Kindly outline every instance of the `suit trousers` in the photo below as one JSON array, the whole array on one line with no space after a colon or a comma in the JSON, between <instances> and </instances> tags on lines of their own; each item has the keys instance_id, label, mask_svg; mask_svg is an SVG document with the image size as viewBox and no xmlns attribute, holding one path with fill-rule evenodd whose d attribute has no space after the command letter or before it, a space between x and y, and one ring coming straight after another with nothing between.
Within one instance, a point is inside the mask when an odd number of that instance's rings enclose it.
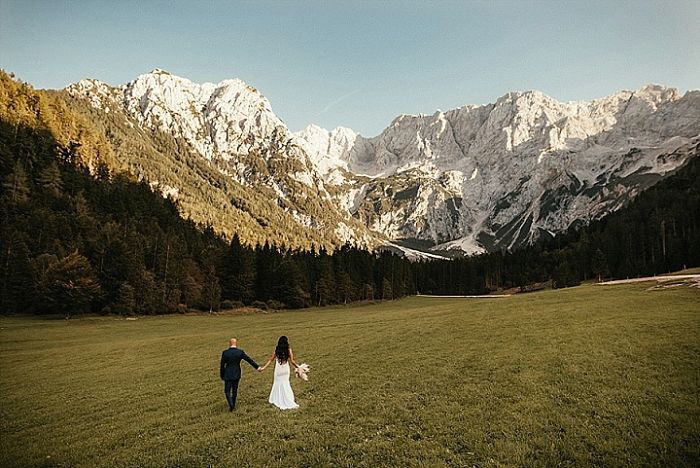
<instances>
[{"instance_id":1,"label":"suit trousers","mask_svg":"<svg viewBox=\"0 0 700 468\"><path fill-rule=\"evenodd\" d=\"M226 399L230 408L235 408L236 402L239 383L240 379L234 380L225 380L225 389L224 387Z\"/></svg>"}]
</instances>

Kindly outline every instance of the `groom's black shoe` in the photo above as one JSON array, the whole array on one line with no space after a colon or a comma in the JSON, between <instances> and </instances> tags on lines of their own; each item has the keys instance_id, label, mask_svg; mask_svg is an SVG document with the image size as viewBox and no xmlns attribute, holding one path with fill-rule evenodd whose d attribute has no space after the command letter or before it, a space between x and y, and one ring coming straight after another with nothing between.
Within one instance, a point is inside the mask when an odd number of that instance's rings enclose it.
<instances>
[{"instance_id":1,"label":"groom's black shoe","mask_svg":"<svg viewBox=\"0 0 700 468\"><path fill-rule=\"evenodd\" d=\"M235 408L236 407L230 406L229 408L229 412L232 412Z\"/></svg>"}]
</instances>

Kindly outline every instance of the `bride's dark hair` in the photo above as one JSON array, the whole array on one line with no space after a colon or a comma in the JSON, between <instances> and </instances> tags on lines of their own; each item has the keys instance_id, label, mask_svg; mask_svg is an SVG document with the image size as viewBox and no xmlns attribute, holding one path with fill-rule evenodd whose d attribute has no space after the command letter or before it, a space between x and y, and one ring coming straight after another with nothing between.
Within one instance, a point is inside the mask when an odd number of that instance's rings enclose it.
<instances>
[{"instance_id":1,"label":"bride's dark hair","mask_svg":"<svg viewBox=\"0 0 700 468\"><path fill-rule=\"evenodd\" d=\"M280 363L284 363L288 361L289 357L289 347L288 338L285 336L281 336L278 341L275 351L275 355L277 359Z\"/></svg>"}]
</instances>

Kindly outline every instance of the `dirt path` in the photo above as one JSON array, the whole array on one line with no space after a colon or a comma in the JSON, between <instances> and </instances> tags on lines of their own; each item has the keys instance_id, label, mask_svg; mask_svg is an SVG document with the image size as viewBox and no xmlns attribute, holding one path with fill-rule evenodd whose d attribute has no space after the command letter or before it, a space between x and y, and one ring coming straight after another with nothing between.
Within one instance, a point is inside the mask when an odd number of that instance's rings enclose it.
<instances>
[{"instance_id":1,"label":"dirt path","mask_svg":"<svg viewBox=\"0 0 700 468\"><path fill-rule=\"evenodd\" d=\"M510 294L500 295L434 295L418 294L415 296L419 297L442 298L477 298L482 299L501 298L510 297Z\"/></svg>"},{"instance_id":2,"label":"dirt path","mask_svg":"<svg viewBox=\"0 0 700 468\"><path fill-rule=\"evenodd\" d=\"M602 285L610 285L630 283L645 282L653 281L662 282L677 280L691 280L694 282L700 282L700 274L691 274L687 275L674 275L656 276L637 278L618 280L608 281L597 284Z\"/></svg>"}]
</instances>

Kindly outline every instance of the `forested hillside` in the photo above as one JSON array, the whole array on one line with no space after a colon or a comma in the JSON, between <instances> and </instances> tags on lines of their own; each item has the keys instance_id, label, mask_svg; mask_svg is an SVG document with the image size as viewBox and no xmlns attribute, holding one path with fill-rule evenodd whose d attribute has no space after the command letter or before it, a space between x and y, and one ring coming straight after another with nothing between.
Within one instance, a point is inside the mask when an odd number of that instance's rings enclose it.
<instances>
[{"instance_id":1,"label":"forested hillside","mask_svg":"<svg viewBox=\"0 0 700 468\"><path fill-rule=\"evenodd\" d=\"M144 129L123 114L115 111L107 112L94 108L85 99L77 98L64 91L50 92L57 100L65 102L75 114L90 122L94 132L103 135L114 156L111 169L130 173L141 179L146 179L158 191L175 199L182 214L198 223L212 226L219 233L229 238L236 232L245 244L253 246L268 241L278 245L286 245L294 248L309 249L313 246L331 248L338 246L336 240L328 238L320 230L302 226L288 213L279 206L275 192L265 187L255 190L239 183L196 154L187 142L160 131Z\"/></svg>"},{"instance_id":2,"label":"forested hillside","mask_svg":"<svg viewBox=\"0 0 700 468\"><path fill-rule=\"evenodd\" d=\"M274 306L300 307L386 295L394 297L411 291L385 284L385 277L400 278L387 262L401 263L408 273L408 262L385 252L379 257L347 247L336 255L293 252L278 239L260 243L257 249L242 246L237 235L230 245L208 227L181 218L176 204L126 172L112 171L120 165L107 139L85 117L76 113L54 94L38 92L0 73L0 183L2 187L0 242L0 306L3 312L72 312L163 313L195 307L210 310L218 307L222 298L245 301L266 300Z\"/></svg>"},{"instance_id":3,"label":"forested hillside","mask_svg":"<svg viewBox=\"0 0 700 468\"><path fill-rule=\"evenodd\" d=\"M238 80L222 82L214 91L208 86L200 86L161 70L155 70L119 88L93 80L84 80L52 94L64 101L77 113L87 118L110 143L122 169L157 186L158 190L175 198L183 216L208 225L230 239L235 232L245 244L253 246L266 241L306 250L312 247L337 248L349 239L366 246L375 245L380 237L332 203L332 193L317 176L306 155L295 143L281 121L274 116L265 98L255 89Z\"/></svg>"}]
</instances>

